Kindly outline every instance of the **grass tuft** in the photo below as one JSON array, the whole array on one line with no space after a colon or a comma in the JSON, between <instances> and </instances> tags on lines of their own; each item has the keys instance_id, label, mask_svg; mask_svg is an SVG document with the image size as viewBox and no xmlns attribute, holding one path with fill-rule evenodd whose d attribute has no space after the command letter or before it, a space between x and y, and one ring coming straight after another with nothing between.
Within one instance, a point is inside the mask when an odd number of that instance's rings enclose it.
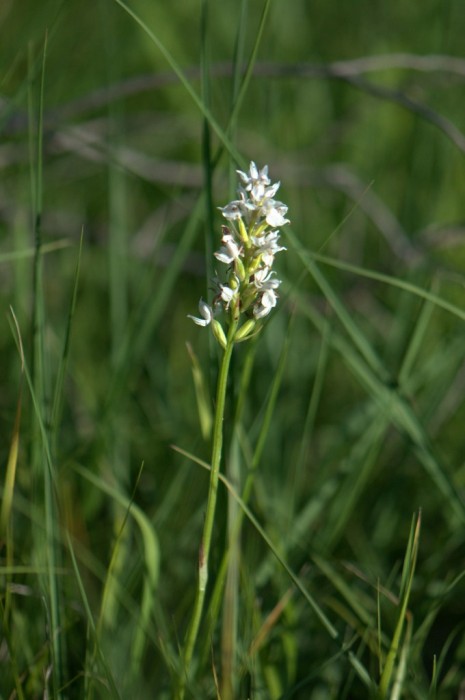
<instances>
[{"instance_id":1,"label":"grass tuft","mask_svg":"<svg viewBox=\"0 0 465 700\"><path fill-rule=\"evenodd\" d=\"M458 698L462 692L465 661L464 489L463 428L465 416L463 150L464 13L458 4L424 1L421 14L398 0L390 4L308 3L230 1L166 6L144 0L88 4L21 1L0 4L0 85L0 297L4 311L0 344L3 477L0 486L0 698L61 700L208 698L274 700ZM275 259L280 301L259 333L250 317L240 343L214 326L221 343L190 321L200 297L213 304L224 218L217 207L236 197L237 169L246 170L250 161L269 166L292 220L279 239L287 250ZM207 521L201 554L208 550L208 583L198 596L198 550ZM216 512L206 501L213 471ZM226 372L221 347L235 343Z\"/></svg>"}]
</instances>

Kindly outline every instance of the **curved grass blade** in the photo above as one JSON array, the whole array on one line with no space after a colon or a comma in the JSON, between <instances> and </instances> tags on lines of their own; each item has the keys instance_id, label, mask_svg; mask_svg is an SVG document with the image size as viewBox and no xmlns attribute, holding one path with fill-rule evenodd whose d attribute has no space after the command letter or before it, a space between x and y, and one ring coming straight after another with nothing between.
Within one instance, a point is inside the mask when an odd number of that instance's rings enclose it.
<instances>
[{"instance_id":1,"label":"curved grass blade","mask_svg":"<svg viewBox=\"0 0 465 700\"><path fill-rule=\"evenodd\" d=\"M18 458L22 400L22 393L24 370L24 354L19 326L16 317L12 308L10 306L10 311L16 334L17 342L20 354L21 364L21 370L20 383L12 438L7 463L5 479L5 484L3 490L0 517L0 540L7 539L8 546L8 531L12 507L17 464Z\"/></svg>"},{"instance_id":2,"label":"curved grass blade","mask_svg":"<svg viewBox=\"0 0 465 700\"><path fill-rule=\"evenodd\" d=\"M398 658L402 635L407 616L408 605L414 577L419 545L420 530L421 524L421 511L412 525L406 552L402 574L401 582L399 610L395 629L382 673L379 685L379 696L380 700L385 700L388 696L389 689L392 683L395 669L395 664Z\"/></svg>"},{"instance_id":3,"label":"curved grass blade","mask_svg":"<svg viewBox=\"0 0 465 700\"><path fill-rule=\"evenodd\" d=\"M62 354L60 360L55 387L51 418L52 444L56 450L56 447L59 422L61 417L62 409L64 383L68 364L70 345L72 324L76 307L79 277L82 254L83 233L82 231L78 250L78 254L74 277L74 282L71 301L69 309Z\"/></svg>"},{"instance_id":4,"label":"curved grass blade","mask_svg":"<svg viewBox=\"0 0 465 700\"><path fill-rule=\"evenodd\" d=\"M171 53L160 39L147 25L136 12L131 9L123 0L114 0L141 28L155 45L171 67L181 83L201 113L208 122L210 126L235 161L239 163L243 160L238 151L225 132L220 126L204 102L194 89L182 70L179 66Z\"/></svg>"},{"instance_id":5,"label":"curved grass blade","mask_svg":"<svg viewBox=\"0 0 465 700\"><path fill-rule=\"evenodd\" d=\"M233 487L224 476L220 474L220 479L229 491L234 497L248 519L260 535L278 561L305 599L325 629L332 639L337 639L339 635L337 631L316 601L306 588L281 555L265 531L246 504ZM173 449L205 469L210 471L210 465L192 454L174 445Z\"/></svg>"},{"instance_id":6,"label":"curved grass blade","mask_svg":"<svg viewBox=\"0 0 465 700\"><path fill-rule=\"evenodd\" d=\"M36 251L36 247L30 247L22 250L0 253L0 264L5 263L10 263L10 262L23 259L34 258ZM44 243L41 247L41 251L42 255L50 253L70 247L74 245L74 243L68 240L63 240L59 241L55 241L50 243Z\"/></svg>"},{"instance_id":7,"label":"curved grass blade","mask_svg":"<svg viewBox=\"0 0 465 700\"><path fill-rule=\"evenodd\" d=\"M99 477L83 467L77 464L73 466L80 475L110 497L123 508L126 514L125 519L130 515L134 518L139 528L143 543L144 551L145 572L140 617L134 642L132 663L135 668L139 664L143 650L145 632L148 626L153 609L155 592L158 586L160 562L160 549L157 535L152 525L145 514L133 501ZM105 599L102 603L101 618L105 612L104 607Z\"/></svg>"},{"instance_id":8,"label":"curved grass blade","mask_svg":"<svg viewBox=\"0 0 465 700\"><path fill-rule=\"evenodd\" d=\"M75 555L69 532L66 532L66 539L75 576L78 586L85 611L88 625L100 663L104 671L108 686L111 690L113 699L122 700L110 670L100 645L97 631L88 599L85 590Z\"/></svg>"},{"instance_id":9,"label":"curved grass blade","mask_svg":"<svg viewBox=\"0 0 465 700\"><path fill-rule=\"evenodd\" d=\"M430 439L414 411L406 399L394 388L389 383L382 380L369 364L365 355L362 357L343 336L334 329L329 342L339 353L343 361L357 377L362 385L375 402L401 433L406 434L413 444L417 457L432 480L437 486L451 507L451 509L461 521L465 522L465 505L457 488L433 450ZM322 315L312 306L306 302L294 291L294 297L302 310L322 333L326 322ZM362 333L351 318L350 323L351 333ZM362 343L357 343L357 349L367 344L366 338ZM381 376L387 377L387 371L383 368ZM348 312L344 312L340 319L344 319Z\"/></svg>"},{"instance_id":10,"label":"curved grass blade","mask_svg":"<svg viewBox=\"0 0 465 700\"><path fill-rule=\"evenodd\" d=\"M306 255L314 260L347 272L392 286L401 289L432 303L438 307L465 321L465 310L443 299L438 295L405 280L372 270L367 269L310 251L304 251L300 248L299 256L302 252L304 263ZM292 236L292 240L296 242L296 238Z\"/></svg>"}]
</instances>

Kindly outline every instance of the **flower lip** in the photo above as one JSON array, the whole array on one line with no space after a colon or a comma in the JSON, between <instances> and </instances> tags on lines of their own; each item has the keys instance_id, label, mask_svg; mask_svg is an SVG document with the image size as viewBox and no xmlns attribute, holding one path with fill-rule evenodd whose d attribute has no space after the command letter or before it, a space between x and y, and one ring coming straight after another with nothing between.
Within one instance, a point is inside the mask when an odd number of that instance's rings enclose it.
<instances>
[{"instance_id":1,"label":"flower lip","mask_svg":"<svg viewBox=\"0 0 465 700\"><path fill-rule=\"evenodd\" d=\"M224 207L218 207L218 208L226 219L233 221L241 218L242 214L241 208L243 207L243 202L236 200L238 201L233 201Z\"/></svg>"},{"instance_id":2,"label":"flower lip","mask_svg":"<svg viewBox=\"0 0 465 700\"><path fill-rule=\"evenodd\" d=\"M257 247L256 255L259 255L267 251L274 254L287 249L283 246L277 245L280 237L278 230L274 230L264 234L257 236L251 236L252 243Z\"/></svg>"},{"instance_id":3,"label":"flower lip","mask_svg":"<svg viewBox=\"0 0 465 700\"><path fill-rule=\"evenodd\" d=\"M224 285L220 283L219 286L220 293L219 294L220 298L223 300L226 310L228 310L231 303L234 298L238 293L238 287L234 288Z\"/></svg>"},{"instance_id":4,"label":"flower lip","mask_svg":"<svg viewBox=\"0 0 465 700\"><path fill-rule=\"evenodd\" d=\"M229 264L240 257L241 251L240 247L237 244L232 235L228 232L223 235L222 241L224 245L218 251L213 254L219 260L224 263Z\"/></svg>"},{"instance_id":5,"label":"flower lip","mask_svg":"<svg viewBox=\"0 0 465 700\"><path fill-rule=\"evenodd\" d=\"M188 318L192 319L197 325L205 327L211 323L213 319L213 312L211 307L202 299L200 299L199 304L199 311L202 317L203 318L196 317L189 314Z\"/></svg>"},{"instance_id":6,"label":"flower lip","mask_svg":"<svg viewBox=\"0 0 465 700\"><path fill-rule=\"evenodd\" d=\"M277 296L273 289L266 289L262 295L259 304L255 307L253 311L255 318L259 319L264 317L270 313L271 309L275 307L277 303Z\"/></svg>"},{"instance_id":7,"label":"flower lip","mask_svg":"<svg viewBox=\"0 0 465 700\"><path fill-rule=\"evenodd\" d=\"M273 277L276 273L268 267L265 267L260 269L255 272L253 278L253 282L256 288L262 291L267 290L272 290L277 289L280 285L282 281L277 278Z\"/></svg>"},{"instance_id":8,"label":"flower lip","mask_svg":"<svg viewBox=\"0 0 465 700\"><path fill-rule=\"evenodd\" d=\"M261 208L261 215L265 218L267 225L274 227L279 227L289 223L289 219L284 218L286 213L287 213L288 207L282 203L271 198L265 200Z\"/></svg>"}]
</instances>

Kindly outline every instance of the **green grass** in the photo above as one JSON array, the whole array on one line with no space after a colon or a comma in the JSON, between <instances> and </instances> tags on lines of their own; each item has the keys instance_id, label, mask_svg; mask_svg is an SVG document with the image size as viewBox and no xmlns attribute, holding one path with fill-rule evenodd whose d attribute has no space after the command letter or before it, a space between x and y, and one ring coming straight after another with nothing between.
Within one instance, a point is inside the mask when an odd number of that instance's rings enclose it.
<instances>
[{"instance_id":1,"label":"green grass","mask_svg":"<svg viewBox=\"0 0 465 700\"><path fill-rule=\"evenodd\" d=\"M463 451L465 379L464 229L463 40L465 20L460 2L425 1L420 12L398 0L390 4L283 2L163 3L104 0L97 2L5 2L0 9L0 296L3 310L0 335L2 459L0 526L0 698L71 700L171 698L185 677L187 698L282 700L371 698L448 700L459 696L465 665L465 469ZM279 305L258 337L234 348L227 387L223 452L206 600L189 674L183 667L185 637L195 598L198 554L208 491L215 390L221 355L210 334L189 321L201 296L211 299L212 251L219 248L222 219L217 209L235 196L235 168L246 168L250 160L269 165L292 222L282 233L287 250L275 262L282 284Z\"/></svg>"}]
</instances>

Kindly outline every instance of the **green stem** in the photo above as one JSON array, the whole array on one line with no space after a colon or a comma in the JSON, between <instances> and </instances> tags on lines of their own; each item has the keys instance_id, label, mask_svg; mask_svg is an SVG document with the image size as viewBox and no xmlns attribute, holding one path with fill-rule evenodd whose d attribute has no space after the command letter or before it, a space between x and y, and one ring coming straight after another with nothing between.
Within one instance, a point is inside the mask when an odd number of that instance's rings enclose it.
<instances>
[{"instance_id":1,"label":"green stem","mask_svg":"<svg viewBox=\"0 0 465 700\"><path fill-rule=\"evenodd\" d=\"M193 612L187 632L183 655L183 667L178 681L179 685L175 696L176 700L183 700L185 692L185 687L200 626L204 604L209 572L209 558L215 514L222 449L223 437L223 424L228 374L234 343L234 336L238 325L237 321L233 321L229 329L227 342L220 368L217 387L215 417L214 421L210 481L204 526L199 551L198 580Z\"/></svg>"}]
</instances>

